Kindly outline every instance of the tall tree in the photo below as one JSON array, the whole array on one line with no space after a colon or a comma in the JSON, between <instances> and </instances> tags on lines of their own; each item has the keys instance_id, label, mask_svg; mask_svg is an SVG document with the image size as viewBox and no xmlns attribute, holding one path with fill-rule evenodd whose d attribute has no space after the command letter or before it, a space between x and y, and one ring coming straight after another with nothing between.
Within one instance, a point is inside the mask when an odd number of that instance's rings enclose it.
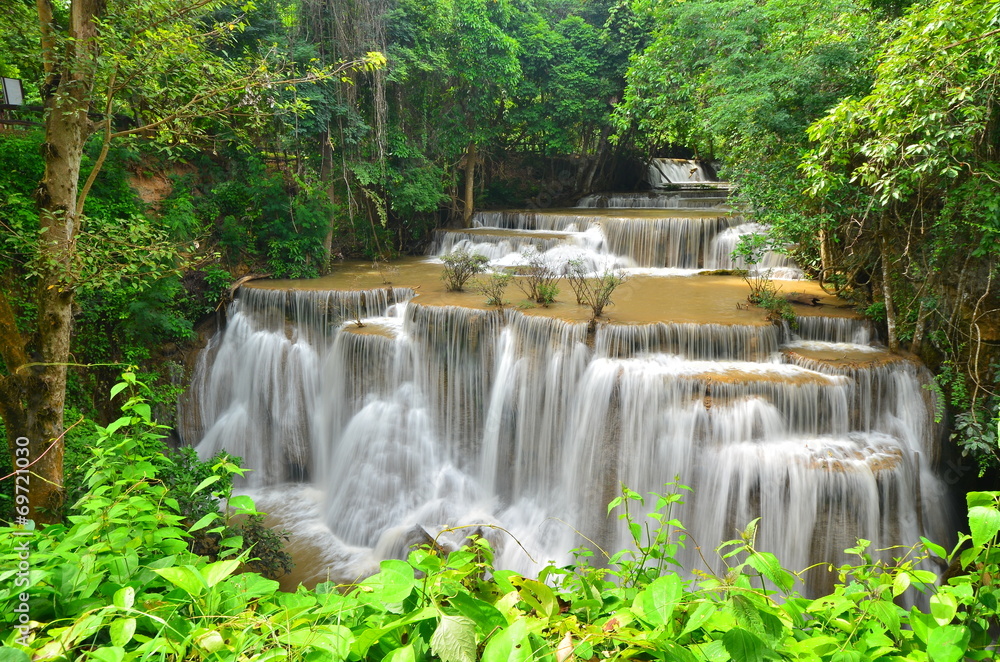
<instances>
[{"instance_id":1,"label":"tall tree","mask_svg":"<svg viewBox=\"0 0 1000 662\"><path fill-rule=\"evenodd\" d=\"M907 344L919 354L927 338L934 337L939 360L967 378L950 380L954 389L952 403L962 407L974 406L978 398L996 395L993 364L999 359L994 346L1000 335L999 297L994 286L997 257L1000 253L1000 4L992 0L939 0L923 5L915 5L900 23L897 36L879 53L874 86L868 94L842 101L808 129L815 146L802 163L813 195L824 205L848 196L861 201L850 214L839 214L837 230L845 247L839 257L844 274L880 274L881 295L875 303L884 306L891 347Z\"/></svg>"},{"instance_id":2,"label":"tall tree","mask_svg":"<svg viewBox=\"0 0 1000 662\"><path fill-rule=\"evenodd\" d=\"M205 118L253 119L270 110L276 101L271 88L328 77L362 62L345 63L333 68L291 76L266 54L226 53L243 24L238 18L216 23L210 14L225 4L217 0L72 0L64 6L49 0L37 0L37 16L44 75L40 86L45 106L44 172L36 194L39 217L31 270L35 286L31 304L36 308L34 327L20 333L9 289L0 287L0 352L7 373L0 378L0 408L12 457L20 438L27 438L32 475L26 514L37 521L50 521L58 516L62 498L62 431L74 296L84 279L96 277L85 265L101 262L101 254L82 254L80 241L88 225L84 212L87 196L103 164L112 141L127 138L157 141L164 150L205 136L210 127ZM95 135L100 150L88 172L83 171L85 145ZM141 248L133 252L136 263L123 268L143 268L151 265ZM100 243L90 243L91 251L102 251ZM121 275L103 271L101 277L115 278Z\"/></svg>"}]
</instances>

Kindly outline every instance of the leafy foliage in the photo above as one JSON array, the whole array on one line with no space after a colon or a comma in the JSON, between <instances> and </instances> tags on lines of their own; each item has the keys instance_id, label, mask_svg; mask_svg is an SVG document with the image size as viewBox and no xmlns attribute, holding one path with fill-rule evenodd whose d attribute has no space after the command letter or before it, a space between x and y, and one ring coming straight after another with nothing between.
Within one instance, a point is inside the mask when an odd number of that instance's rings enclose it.
<instances>
[{"instance_id":1,"label":"leafy foliage","mask_svg":"<svg viewBox=\"0 0 1000 662\"><path fill-rule=\"evenodd\" d=\"M476 284L476 288L481 294L485 296L487 305L503 307L510 302L504 301L504 294L511 281L511 275L504 271L499 271L488 274L484 277L479 279Z\"/></svg>"},{"instance_id":2,"label":"leafy foliage","mask_svg":"<svg viewBox=\"0 0 1000 662\"><path fill-rule=\"evenodd\" d=\"M445 283L447 291L462 291L466 282L475 275L484 271L488 262L488 258L481 254L458 250L445 255L441 257L444 267L441 277Z\"/></svg>"},{"instance_id":3,"label":"leafy foliage","mask_svg":"<svg viewBox=\"0 0 1000 662\"><path fill-rule=\"evenodd\" d=\"M583 551L574 565L544 568L537 579L494 567L491 546L481 537L453 553L432 545L412 551L406 560L382 560L379 572L355 584L281 593L276 582L242 569L253 552L241 551L237 540L224 540L218 561L189 552L189 538L218 525L218 513L192 523L179 513L178 490L201 493L222 484L232 469L214 470L195 486L170 486L154 448L158 442L147 404L135 395L127 400L122 418L103 429L84 470L87 489L66 524L3 530L0 558L9 569L0 588L0 607L15 617L26 603L31 623L15 621L3 636L8 649L39 659L88 655L98 660L123 661L158 655L195 660L217 660L221 657L372 660L439 659L445 662L490 661L568 656L622 660L670 655L670 659L779 659L828 660L861 659L936 660L985 659L992 655L990 629L999 623L993 578L999 570L1000 493L976 492L968 494L968 529L951 552L926 539L915 548L891 550L893 559L875 553L864 539L848 551L857 561L836 569L831 593L817 598L805 598L795 591L798 574L782 567L777 557L756 547L756 520L715 552L721 571L679 575L674 557L679 545L690 544L682 524L670 515L686 487L675 485L650 500L626 488L610 505L631 533L635 547L612 556L598 567L588 565ZM941 583L926 566L930 557L966 570ZM249 499L230 498L229 506L255 516ZM31 574L18 575L17 563L27 549ZM924 592L924 607L898 604ZM636 510L646 511L647 526Z\"/></svg>"},{"instance_id":4,"label":"leafy foliage","mask_svg":"<svg viewBox=\"0 0 1000 662\"><path fill-rule=\"evenodd\" d=\"M605 307L612 304L612 294L629 279L624 271L606 270L595 278L589 277L586 267L580 260L568 262L566 266L566 277L575 295L578 304L587 305L592 309L594 320L602 316Z\"/></svg>"}]
</instances>

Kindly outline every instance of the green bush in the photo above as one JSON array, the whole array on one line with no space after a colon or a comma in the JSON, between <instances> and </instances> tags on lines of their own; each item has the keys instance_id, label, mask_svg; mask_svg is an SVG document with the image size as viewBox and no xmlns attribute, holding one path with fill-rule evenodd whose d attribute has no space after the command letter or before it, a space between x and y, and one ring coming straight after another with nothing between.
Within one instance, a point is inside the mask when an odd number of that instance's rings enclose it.
<instances>
[{"instance_id":1,"label":"green bush","mask_svg":"<svg viewBox=\"0 0 1000 662\"><path fill-rule=\"evenodd\" d=\"M469 253L463 250L458 250L441 257L444 267L441 277L445 282L446 290L451 291L462 291L465 284L473 276L484 271L489 260L486 256L476 253Z\"/></svg>"},{"instance_id":2,"label":"green bush","mask_svg":"<svg viewBox=\"0 0 1000 662\"><path fill-rule=\"evenodd\" d=\"M211 511L193 524L182 514L178 491L195 495L217 487L239 469L224 459L194 486L170 487L159 454L158 426L151 421L149 404L133 394L123 408L123 417L97 431L91 457L84 466L86 491L63 524L0 529L0 613L4 614L5 659L127 661L155 658L169 660L304 660L488 662L568 659L717 661L807 660L829 662L855 660L944 661L991 659L1000 612L994 579L1000 572L1000 491L967 494L969 534L962 534L951 552L927 539L914 547L875 551L865 539L846 551L855 560L836 569L832 592L813 600L795 590L804 572L789 571L773 554L756 548L757 520L749 523L737 538L703 554L707 568L687 577L678 573L676 555L681 546L694 544L672 512L688 488L674 484L647 504L646 497L626 488L610 505L631 534L633 546L590 565L584 549L572 565L546 567L534 578L494 567L491 546L475 535L465 547L449 553L434 543L412 551L407 560L382 560L379 573L353 584L279 593L277 583L251 571L245 539L221 539L217 560L190 552L191 537L225 530L224 515ZM258 514L249 498L232 497L229 507L255 519ZM958 570L943 581L926 568L930 559ZM922 592L926 607L899 605Z\"/></svg>"}]
</instances>

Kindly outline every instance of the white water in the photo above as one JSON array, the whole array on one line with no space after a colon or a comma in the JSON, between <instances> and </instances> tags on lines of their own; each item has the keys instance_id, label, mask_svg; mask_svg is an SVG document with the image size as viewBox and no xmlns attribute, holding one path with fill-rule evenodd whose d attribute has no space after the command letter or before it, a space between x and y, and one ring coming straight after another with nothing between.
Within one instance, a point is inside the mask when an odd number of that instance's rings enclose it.
<instances>
[{"instance_id":1,"label":"white water","mask_svg":"<svg viewBox=\"0 0 1000 662\"><path fill-rule=\"evenodd\" d=\"M525 251L537 251L547 265L560 273L570 259L581 261L592 274L609 269L668 270L674 275L709 270L747 269L746 263L730 258L740 237L752 233L766 233L766 228L760 224L745 222L742 216L725 213L667 216L629 215L627 209L610 216L589 214L582 210L576 213L516 211L506 212L479 212L473 216L474 231L439 231L430 249L430 255L439 256L462 250L487 256L493 269L522 265L526 262ZM760 263L751 269L751 273L766 273L772 279L796 280L804 278L803 272L785 255L768 251Z\"/></svg>"},{"instance_id":2,"label":"white water","mask_svg":"<svg viewBox=\"0 0 1000 662\"><path fill-rule=\"evenodd\" d=\"M936 473L939 439L925 370L878 347L869 324L846 318L803 317L794 335L787 327L698 324L599 325L591 336L586 325L504 311L421 306L407 288L350 292L244 289L230 308L228 325L205 350L181 416L185 433L205 458L222 449L243 457L252 472L244 484L293 536L293 543L311 547L312 579L355 580L449 527L471 527L446 533L442 540L454 546L473 530L491 539L500 565L531 574L547 562L567 563L588 538L611 552L628 544L624 531L605 510L622 482L639 493L662 492L674 478L695 489L676 512L702 551L687 547L679 556L687 570L721 569L711 550L759 516L758 546L776 553L789 569L845 561L842 551L864 537L876 548L914 544L920 536L947 541L949 527L945 488ZM569 259L583 259L594 272L613 266L695 270L739 267L728 258L738 234L762 229L733 216L662 218L627 214L494 212L477 214L477 226L499 230L439 233L435 254L466 248L487 255L495 267L519 263L525 250L537 250L556 268ZM814 572L807 590L818 593L829 578ZM766 269L793 269L781 256L769 256Z\"/></svg>"},{"instance_id":3,"label":"white water","mask_svg":"<svg viewBox=\"0 0 1000 662\"><path fill-rule=\"evenodd\" d=\"M865 326L847 319L809 318L802 340L777 327L694 325L602 326L589 344L586 326L520 314L394 303L409 293L366 292L364 323L378 326L380 333L355 333L351 295L304 291L285 292L243 288L230 310L228 327L206 355L194 392L198 407L185 413L203 433L198 449L204 458L223 448L244 458L253 471L246 486L303 500L293 511L313 509L320 521L298 515L282 523L294 533L321 538L333 578L352 579L447 526L495 524L509 530L538 562L569 563L571 549L587 544L581 533L611 550L628 543L604 509L621 481L638 492L659 491L676 476L695 491L678 513L706 554L756 516L762 517L758 542L795 569L820 561L842 561L841 551L862 536L879 547L916 542L920 535L944 540L948 525L941 504L943 489L933 470L937 438L921 370L901 359L849 370L778 351L837 349L884 357L884 350L842 341L867 338ZM540 569L517 544L490 528L501 565L529 573ZM690 548L681 557L691 570L703 562ZM315 489L296 486L307 472Z\"/></svg>"},{"instance_id":4,"label":"white water","mask_svg":"<svg viewBox=\"0 0 1000 662\"><path fill-rule=\"evenodd\" d=\"M704 186L719 185L724 186L725 184L716 181L705 169L701 164L696 161L684 159L655 158L650 161L648 169L648 178L650 186L655 189L662 188L669 185L699 185Z\"/></svg>"}]
</instances>

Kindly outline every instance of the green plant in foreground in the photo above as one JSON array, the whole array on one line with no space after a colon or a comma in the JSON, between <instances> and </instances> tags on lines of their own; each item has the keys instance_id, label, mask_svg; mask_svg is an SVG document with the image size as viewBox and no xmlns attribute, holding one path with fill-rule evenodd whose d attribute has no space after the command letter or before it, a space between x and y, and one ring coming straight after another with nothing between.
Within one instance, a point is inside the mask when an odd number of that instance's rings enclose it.
<instances>
[{"instance_id":1,"label":"green plant in foreground","mask_svg":"<svg viewBox=\"0 0 1000 662\"><path fill-rule=\"evenodd\" d=\"M222 526L218 512L186 525L175 492L160 479L155 448L159 427L149 419L149 405L135 395L127 400L122 418L102 429L84 469L87 492L72 508L66 523L45 528L0 528L0 611L4 660L125 662L135 660L238 662L245 660L507 662L586 660L650 660L762 662L766 660L955 662L993 658L991 630L1000 626L998 599L1000 492L969 493L968 530L951 552L927 540L912 548L875 550L864 539L847 552L856 560L833 571L831 592L812 600L795 592L800 575L783 568L776 556L756 547L757 520L705 558L704 567L680 574L675 555L682 545L698 547L672 513L683 501L672 490L647 498L625 487L608 511L618 508L635 546L607 558L607 567L590 566L583 550L572 565L543 567L536 578L495 567L490 543L474 536L465 547L449 553L432 544L412 551L406 559L383 560L378 573L351 585L320 584L315 590L279 591L277 583L247 569L251 551L230 540L217 561L189 551L191 536ZM961 570L942 584L925 566L932 556ZM195 494L221 484L226 467L190 489ZM228 506L251 516L257 514L249 498L232 497ZM922 593L915 607L900 606ZM29 614L21 630L18 613ZM18 564L27 556L24 579Z\"/></svg>"}]
</instances>

